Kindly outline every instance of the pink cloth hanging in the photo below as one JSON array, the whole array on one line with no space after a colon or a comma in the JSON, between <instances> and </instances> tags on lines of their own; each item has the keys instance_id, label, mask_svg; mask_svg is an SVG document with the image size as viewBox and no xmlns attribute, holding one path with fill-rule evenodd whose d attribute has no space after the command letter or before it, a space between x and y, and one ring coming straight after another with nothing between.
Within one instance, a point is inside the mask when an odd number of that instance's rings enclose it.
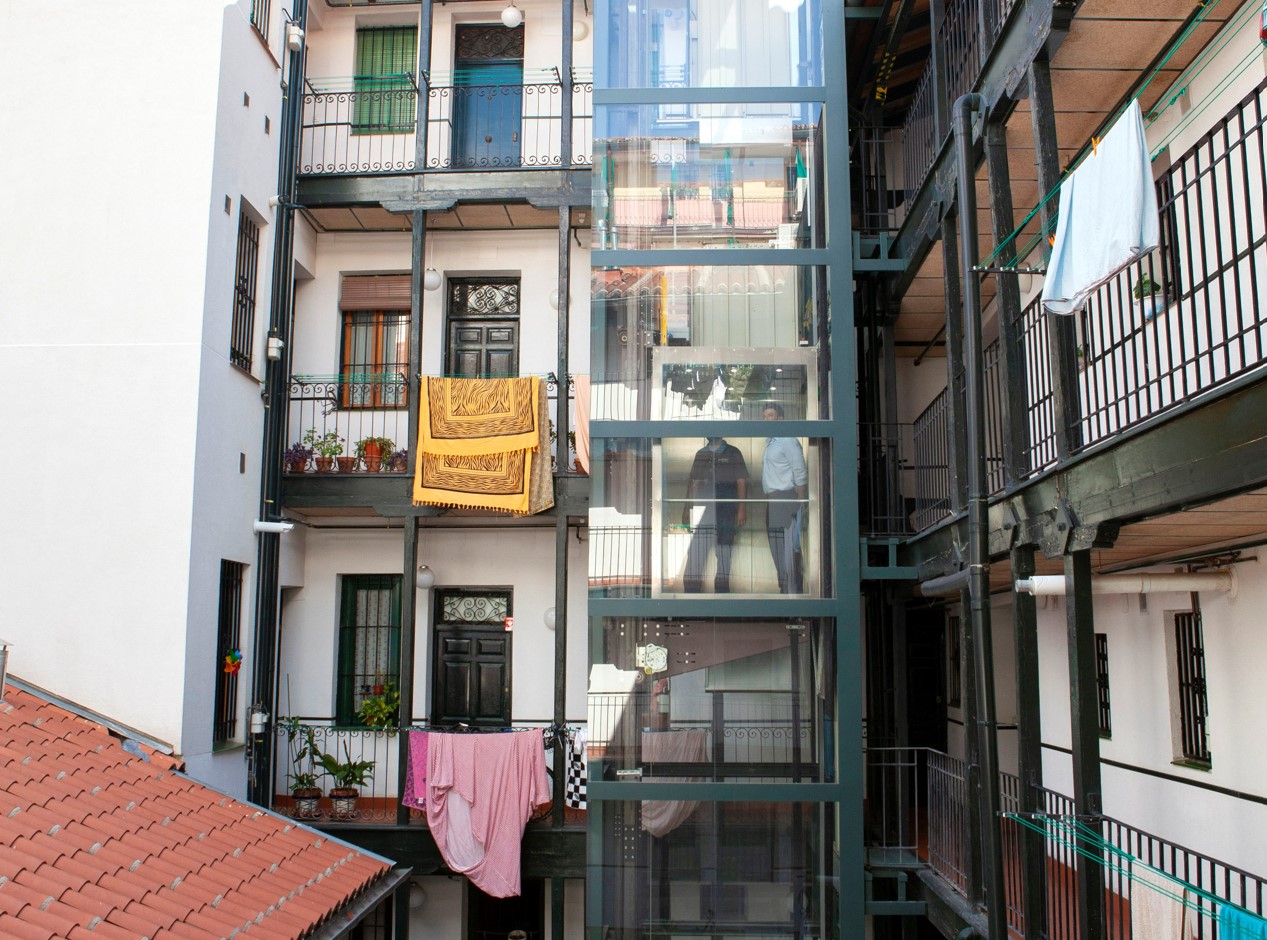
<instances>
[{"instance_id":1,"label":"pink cloth hanging","mask_svg":"<svg viewBox=\"0 0 1267 940\"><path fill-rule=\"evenodd\" d=\"M408 765L404 793L402 801L408 808L425 809L428 742L428 733L423 731L409 731Z\"/></svg>"},{"instance_id":2,"label":"pink cloth hanging","mask_svg":"<svg viewBox=\"0 0 1267 940\"><path fill-rule=\"evenodd\" d=\"M426 808L428 824L438 848L450 869L465 875L485 893L495 897L519 896L521 889L521 846L524 828L536 808L550 801L551 795L545 764L542 731L520 732L456 734L431 733L427 746Z\"/></svg>"},{"instance_id":3,"label":"pink cloth hanging","mask_svg":"<svg viewBox=\"0 0 1267 940\"><path fill-rule=\"evenodd\" d=\"M586 474L590 473L591 457L591 447L589 426L591 413L590 404L591 378L589 374L574 374L573 379L575 386L574 415L575 431L575 450L582 469Z\"/></svg>"}]
</instances>

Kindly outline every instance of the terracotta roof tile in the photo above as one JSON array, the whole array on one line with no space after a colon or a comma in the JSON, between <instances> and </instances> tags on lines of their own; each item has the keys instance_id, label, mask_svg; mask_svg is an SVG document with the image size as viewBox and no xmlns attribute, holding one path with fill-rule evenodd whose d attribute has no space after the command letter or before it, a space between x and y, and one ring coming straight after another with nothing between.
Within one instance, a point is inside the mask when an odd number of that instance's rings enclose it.
<instances>
[{"instance_id":1,"label":"terracotta roof tile","mask_svg":"<svg viewBox=\"0 0 1267 940\"><path fill-rule=\"evenodd\" d=\"M125 751L106 728L9 685L0 708L0 866L0 937L18 939L57 937L61 940L112 940L144 936L179 939L229 936L238 930L246 938L307 936L389 867L315 831L209 789L178 772L179 760L147 750L149 762Z\"/></svg>"}]
</instances>

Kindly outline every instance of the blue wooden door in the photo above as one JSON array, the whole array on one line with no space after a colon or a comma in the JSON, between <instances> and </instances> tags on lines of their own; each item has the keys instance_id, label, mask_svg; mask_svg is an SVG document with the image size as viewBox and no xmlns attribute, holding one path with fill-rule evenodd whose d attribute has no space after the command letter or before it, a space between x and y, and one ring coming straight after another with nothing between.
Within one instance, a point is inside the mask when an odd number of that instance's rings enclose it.
<instances>
[{"instance_id":1,"label":"blue wooden door","mask_svg":"<svg viewBox=\"0 0 1267 940\"><path fill-rule=\"evenodd\" d=\"M461 25L457 28L453 91L453 143L452 166L459 167L520 166L522 162L521 150L523 103L523 28L508 29L499 25Z\"/></svg>"}]
</instances>

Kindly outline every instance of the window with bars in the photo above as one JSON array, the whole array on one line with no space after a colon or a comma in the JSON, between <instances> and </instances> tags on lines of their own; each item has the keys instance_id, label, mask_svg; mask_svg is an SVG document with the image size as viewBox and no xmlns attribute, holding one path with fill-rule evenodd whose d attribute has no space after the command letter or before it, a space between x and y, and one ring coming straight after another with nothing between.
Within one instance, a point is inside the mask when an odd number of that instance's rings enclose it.
<instances>
[{"instance_id":1,"label":"window with bars","mask_svg":"<svg viewBox=\"0 0 1267 940\"><path fill-rule=\"evenodd\" d=\"M410 313L406 311L344 311L343 317L341 364L342 384L342 408L406 408L407 399Z\"/></svg>"},{"instance_id":2,"label":"window with bars","mask_svg":"<svg viewBox=\"0 0 1267 940\"><path fill-rule=\"evenodd\" d=\"M1098 716L1099 736L1106 738L1111 737L1111 718L1108 661L1108 639L1107 634L1098 633L1094 634L1095 644L1097 692L1098 698Z\"/></svg>"},{"instance_id":3,"label":"window with bars","mask_svg":"<svg viewBox=\"0 0 1267 940\"><path fill-rule=\"evenodd\" d=\"M250 22L266 43L268 38L271 0L252 0Z\"/></svg>"},{"instance_id":4,"label":"window with bars","mask_svg":"<svg viewBox=\"0 0 1267 940\"><path fill-rule=\"evenodd\" d=\"M417 113L417 100L414 80L410 77L417 72L417 27L359 28L356 33L355 70L352 133L360 135L414 133Z\"/></svg>"},{"instance_id":5,"label":"window with bars","mask_svg":"<svg viewBox=\"0 0 1267 940\"><path fill-rule=\"evenodd\" d=\"M245 564L222 560L220 571L214 713L213 746L224 745L237 739L238 722L237 669L225 667L240 655L239 650L242 606L242 587Z\"/></svg>"},{"instance_id":6,"label":"window with bars","mask_svg":"<svg viewBox=\"0 0 1267 940\"><path fill-rule=\"evenodd\" d=\"M249 371L252 364L252 357L260 233L260 229L244 210L244 205L239 212L234 289L234 301L230 353L230 362Z\"/></svg>"},{"instance_id":7,"label":"window with bars","mask_svg":"<svg viewBox=\"0 0 1267 940\"><path fill-rule=\"evenodd\" d=\"M342 578L337 662L336 723L343 726L360 724L357 713L366 698L383 694L387 685L398 683L402 577L397 575L349 575Z\"/></svg>"},{"instance_id":8,"label":"window with bars","mask_svg":"<svg viewBox=\"0 0 1267 940\"><path fill-rule=\"evenodd\" d=\"M1208 743L1208 717L1203 630L1200 610L1174 613L1174 680L1173 685L1176 725L1176 759L1206 765L1212 763Z\"/></svg>"}]
</instances>

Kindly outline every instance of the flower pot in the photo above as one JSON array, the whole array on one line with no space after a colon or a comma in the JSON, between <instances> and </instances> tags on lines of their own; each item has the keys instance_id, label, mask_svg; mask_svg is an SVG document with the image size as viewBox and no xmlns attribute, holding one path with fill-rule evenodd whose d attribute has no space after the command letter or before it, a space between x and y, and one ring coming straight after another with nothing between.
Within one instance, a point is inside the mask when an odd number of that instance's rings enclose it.
<instances>
[{"instance_id":1,"label":"flower pot","mask_svg":"<svg viewBox=\"0 0 1267 940\"><path fill-rule=\"evenodd\" d=\"M355 788L336 788L331 790L329 794L331 801L331 817L337 819L347 819L356 817L356 803L360 792Z\"/></svg>"},{"instance_id":2,"label":"flower pot","mask_svg":"<svg viewBox=\"0 0 1267 940\"><path fill-rule=\"evenodd\" d=\"M321 814L320 801L322 794L321 788L306 788L293 790L291 795L294 802L294 817L302 819L318 818Z\"/></svg>"},{"instance_id":3,"label":"flower pot","mask_svg":"<svg viewBox=\"0 0 1267 940\"><path fill-rule=\"evenodd\" d=\"M315 460L316 468L317 472L328 472L331 470L333 463L333 458L329 457L316 457Z\"/></svg>"},{"instance_id":4,"label":"flower pot","mask_svg":"<svg viewBox=\"0 0 1267 940\"><path fill-rule=\"evenodd\" d=\"M372 457L367 453L363 460L366 472L375 473L380 472L381 466L381 455L377 455Z\"/></svg>"},{"instance_id":5,"label":"flower pot","mask_svg":"<svg viewBox=\"0 0 1267 940\"><path fill-rule=\"evenodd\" d=\"M336 460L339 473L353 473L355 466L355 458L348 456L338 456Z\"/></svg>"},{"instance_id":6,"label":"flower pot","mask_svg":"<svg viewBox=\"0 0 1267 940\"><path fill-rule=\"evenodd\" d=\"M287 472L292 473L301 473L306 472L307 464L307 459L303 460L291 460L287 461L286 468Z\"/></svg>"}]
</instances>

